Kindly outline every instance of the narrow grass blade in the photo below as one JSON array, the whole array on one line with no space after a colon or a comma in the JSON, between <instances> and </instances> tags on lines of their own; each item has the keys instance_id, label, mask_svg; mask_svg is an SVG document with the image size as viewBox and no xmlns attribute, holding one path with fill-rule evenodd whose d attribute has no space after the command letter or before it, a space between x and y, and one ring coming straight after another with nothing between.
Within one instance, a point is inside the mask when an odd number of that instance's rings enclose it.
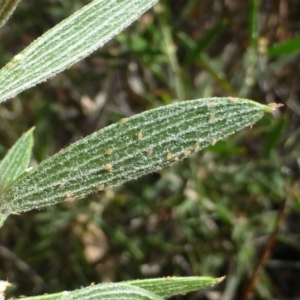
<instances>
[{"instance_id":1,"label":"narrow grass blade","mask_svg":"<svg viewBox=\"0 0 300 300\"><path fill-rule=\"evenodd\" d=\"M244 75L239 74L239 78L242 79L240 83L240 89L238 94L243 97L247 97L257 80L259 74L258 61L259 57L258 50L259 24L259 16L260 0L250 0L249 21L249 46L244 54L243 63L244 68L243 73Z\"/></svg>"},{"instance_id":2,"label":"narrow grass blade","mask_svg":"<svg viewBox=\"0 0 300 300\"><path fill-rule=\"evenodd\" d=\"M207 98L191 101L186 101L154 109L129 118L107 127L79 141L43 162L30 172L21 176L4 196L0 203L0 214L25 211L50 205L63 201L72 201L83 197L89 194L139 177L147 173L155 171L188 157L194 152L208 146L245 127L250 126L262 117L264 113L272 111L277 105L265 106L249 100L233 98Z\"/></svg>"},{"instance_id":3,"label":"narrow grass blade","mask_svg":"<svg viewBox=\"0 0 300 300\"><path fill-rule=\"evenodd\" d=\"M257 46L259 34L259 16L260 0L250 0L249 20L249 34L250 46L256 48Z\"/></svg>"},{"instance_id":4,"label":"narrow grass blade","mask_svg":"<svg viewBox=\"0 0 300 300\"><path fill-rule=\"evenodd\" d=\"M162 36L162 41L164 44L163 48L166 56L169 62L171 72L170 73L169 79L173 88L176 92L176 99L186 99L185 94L184 88L183 79L181 75L182 74L177 55L176 46L173 39L171 22L168 19L168 13L163 6L159 7L157 5L158 9L156 11L158 19L160 24Z\"/></svg>"},{"instance_id":5,"label":"narrow grass blade","mask_svg":"<svg viewBox=\"0 0 300 300\"><path fill-rule=\"evenodd\" d=\"M2 27L11 15L20 1L21 0L0 0L0 27Z\"/></svg>"},{"instance_id":6,"label":"narrow grass blade","mask_svg":"<svg viewBox=\"0 0 300 300\"><path fill-rule=\"evenodd\" d=\"M0 70L0 103L35 85L62 71L76 62L82 59L97 49L108 41L138 18L141 14L154 5L159 0L140 0L136 1L128 0L94 0L50 30L36 40L23 51L12 59L5 67Z\"/></svg>"},{"instance_id":7,"label":"narrow grass blade","mask_svg":"<svg viewBox=\"0 0 300 300\"><path fill-rule=\"evenodd\" d=\"M270 56L274 56L290 54L295 52L299 52L300 50L300 38L295 38L284 42L275 44L275 45L269 47L267 54Z\"/></svg>"},{"instance_id":8,"label":"narrow grass blade","mask_svg":"<svg viewBox=\"0 0 300 300\"><path fill-rule=\"evenodd\" d=\"M203 38L197 41L196 41L195 45L187 56L184 62L184 67L188 67L196 61L199 56L200 55L201 55L203 51L213 43L214 39L220 35L224 30L227 27L228 23L226 19L223 19L207 32Z\"/></svg>"},{"instance_id":9,"label":"narrow grass blade","mask_svg":"<svg viewBox=\"0 0 300 300\"><path fill-rule=\"evenodd\" d=\"M109 284L100 284L76 290L68 292L67 291L50 295L44 295L32 297L23 297L18 299L27 300L97 300L101 299L110 300L114 300L118 299L123 300L163 300L163 297L158 296L151 292L136 286L131 285L122 283L113 283Z\"/></svg>"},{"instance_id":10,"label":"narrow grass blade","mask_svg":"<svg viewBox=\"0 0 300 300\"><path fill-rule=\"evenodd\" d=\"M165 298L187 293L211 287L222 281L224 278L199 277L167 277L165 278L158 278L152 279L138 280L127 282L131 284L142 288L152 292L160 296Z\"/></svg>"},{"instance_id":11,"label":"narrow grass blade","mask_svg":"<svg viewBox=\"0 0 300 300\"><path fill-rule=\"evenodd\" d=\"M271 127L269 132L265 140L263 149L262 153L264 158L271 159L271 154L275 152L278 148L278 145L283 138L284 133L288 125L288 122L286 118L283 117L275 121L274 125Z\"/></svg>"},{"instance_id":12,"label":"narrow grass blade","mask_svg":"<svg viewBox=\"0 0 300 300\"><path fill-rule=\"evenodd\" d=\"M193 62L197 63L199 65L207 71L223 88L226 91L230 94L235 94L234 88L232 86L228 80L227 80L223 70L219 67L217 67L214 61L204 52L201 51L196 54ZM185 44L185 48L186 47L190 49L189 57L190 56L194 55L193 52L196 51L197 44L188 36L182 32L178 34L178 38L182 41L181 42ZM189 63L189 58L187 58L184 64L187 67Z\"/></svg>"}]
</instances>

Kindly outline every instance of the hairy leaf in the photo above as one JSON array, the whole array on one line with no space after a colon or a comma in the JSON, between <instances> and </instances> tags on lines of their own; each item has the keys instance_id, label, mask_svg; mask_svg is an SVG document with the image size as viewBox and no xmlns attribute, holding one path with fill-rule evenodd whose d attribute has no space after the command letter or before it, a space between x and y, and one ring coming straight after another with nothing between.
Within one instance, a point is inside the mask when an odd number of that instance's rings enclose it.
<instances>
[{"instance_id":1,"label":"hairy leaf","mask_svg":"<svg viewBox=\"0 0 300 300\"><path fill-rule=\"evenodd\" d=\"M0 70L0 103L35 85L62 71L76 62L82 59L97 49L108 41L138 18L141 14L154 5L159 0L94 0L47 32L14 57L5 67Z\"/></svg>"},{"instance_id":2,"label":"hairy leaf","mask_svg":"<svg viewBox=\"0 0 300 300\"><path fill-rule=\"evenodd\" d=\"M0 27L3 26L13 12L20 1L21 0L0 0Z\"/></svg>"},{"instance_id":3,"label":"hairy leaf","mask_svg":"<svg viewBox=\"0 0 300 300\"><path fill-rule=\"evenodd\" d=\"M25 211L50 205L63 201L72 201L83 197L88 194L113 186L118 185L147 173L156 171L183 159L205 147L213 145L219 140L245 127L250 126L262 117L264 113L272 110L277 106L265 106L249 100L233 98L207 98L191 101L186 101L147 111L127 119L123 119L118 123L107 127L75 143L46 160L30 172L23 175L2 198L0 202L0 213L4 214L8 213Z\"/></svg>"},{"instance_id":4,"label":"hairy leaf","mask_svg":"<svg viewBox=\"0 0 300 300\"><path fill-rule=\"evenodd\" d=\"M152 293L144 289L138 287L123 283L116 283L112 284L100 284L72 291L67 291L50 295L42 295L40 296L20 298L20 299L31 300L97 300L101 299L110 300L118 300L116 299L125 300L163 300L163 298Z\"/></svg>"},{"instance_id":5,"label":"hairy leaf","mask_svg":"<svg viewBox=\"0 0 300 300\"><path fill-rule=\"evenodd\" d=\"M21 298L27 300L75 300L79 299L86 300L100 299L113 300L117 299L128 300L161 300L177 295L199 290L213 286L223 280L225 278L197 277L167 277L165 278L161 278L138 280L109 284L100 284L92 286L69 292L63 292L54 294Z\"/></svg>"},{"instance_id":6,"label":"hairy leaf","mask_svg":"<svg viewBox=\"0 0 300 300\"><path fill-rule=\"evenodd\" d=\"M31 129L21 137L14 145L9 151L0 164L0 186L3 190L10 185L15 180L24 172L28 166L30 159L32 150L33 142L33 129Z\"/></svg>"},{"instance_id":7,"label":"hairy leaf","mask_svg":"<svg viewBox=\"0 0 300 300\"><path fill-rule=\"evenodd\" d=\"M31 129L21 137L14 145L9 151L0 164L0 203L6 189L8 189L11 184L23 173L24 173L29 163L32 150L33 142L33 129ZM0 228L2 227L9 213L5 214L0 214Z\"/></svg>"},{"instance_id":8,"label":"hairy leaf","mask_svg":"<svg viewBox=\"0 0 300 300\"><path fill-rule=\"evenodd\" d=\"M152 292L162 297L171 297L177 295L199 290L211 287L220 282L225 278L198 277L167 277L165 278L160 278L140 280L136 280L128 282L132 285L135 285Z\"/></svg>"}]
</instances>

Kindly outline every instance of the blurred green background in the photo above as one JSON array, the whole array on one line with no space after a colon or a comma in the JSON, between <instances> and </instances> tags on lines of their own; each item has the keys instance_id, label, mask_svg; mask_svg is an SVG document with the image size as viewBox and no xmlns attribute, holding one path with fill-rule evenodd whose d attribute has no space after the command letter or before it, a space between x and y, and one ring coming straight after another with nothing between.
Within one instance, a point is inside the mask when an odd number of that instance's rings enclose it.
<instances>
[{"instance_id":1,"label":"blurred green background","mask_svg":"<svg viewBox=\"0 0 300 300\"><path fill-rule=\"evenodd\" d=\"M213 289L177 297L173 299L300 299L300 101L300 72L299 68L300 32L300 4L299 0L248 1L230 0L162 0L155 8L142 16L136 23L92 55L49 81L20 94L0 107L0 159L24 131L35 125L35 143L31 166L35 165L73 142L122 118L156 107L178 101L214 96L237 96L249 98L265 104L275 102L284 103L284 107L265 117L257 124L211 147L172 167L73 203L62 204L42 210L9 217L0 233L0 278L9 280L15 286L9 291L8 296L41 294L75 289L93 283L166 276L227 276L226 280ZM84 0L23 0L6 25L0 29L0 65L4 66L7 61L47 30L90 1Z\"/></svg>"}]
</instances>

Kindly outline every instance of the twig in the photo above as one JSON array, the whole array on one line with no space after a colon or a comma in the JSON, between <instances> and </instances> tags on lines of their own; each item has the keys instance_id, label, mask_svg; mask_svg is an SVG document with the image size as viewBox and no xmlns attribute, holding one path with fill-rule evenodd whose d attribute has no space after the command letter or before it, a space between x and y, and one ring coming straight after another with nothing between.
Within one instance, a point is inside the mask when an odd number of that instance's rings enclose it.
<instances>
[{"instance_id":1,"label":"twig","mask_svg":"<svg viewBox=\"0 0 300 300\"><path fill-rule=\"evenodd\" d=\"M246 300L250 299L250 295L252 292L254 285L256 281L259 277L258 271L262 268L263 268L273 249L277 238L277 236L280 226L284 219L286 214L287 198L286 198L282 204L276 219L273 230L269 237L267 242L263 250L263 252L253 273L241 298L242 300Z\"/></svg>"}]
</instances>

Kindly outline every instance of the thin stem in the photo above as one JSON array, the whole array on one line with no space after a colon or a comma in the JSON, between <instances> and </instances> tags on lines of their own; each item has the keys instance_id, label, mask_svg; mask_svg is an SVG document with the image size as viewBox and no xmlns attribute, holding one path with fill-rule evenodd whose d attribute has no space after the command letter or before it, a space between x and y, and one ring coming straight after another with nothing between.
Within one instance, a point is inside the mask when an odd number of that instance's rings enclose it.
<instances>
[{"instance_id":1,"label":"thin stem","mask_svg":"<svg viewBox=\"0 0 300 300\"><path fill-rule=\"evenodd\" d=\"M275 244L280 227L280 226L285 218L286 214L286 210L288 199L285 199L282 204L277 216L274 226L274 227L263 250L262 254L252 275L249 281L241 299L244 300L250 299L250 296L254 287L255 283L259 278L259 272L265 265L267 261L267 260L271 254Z\"/></svg>"}]
</instances>

